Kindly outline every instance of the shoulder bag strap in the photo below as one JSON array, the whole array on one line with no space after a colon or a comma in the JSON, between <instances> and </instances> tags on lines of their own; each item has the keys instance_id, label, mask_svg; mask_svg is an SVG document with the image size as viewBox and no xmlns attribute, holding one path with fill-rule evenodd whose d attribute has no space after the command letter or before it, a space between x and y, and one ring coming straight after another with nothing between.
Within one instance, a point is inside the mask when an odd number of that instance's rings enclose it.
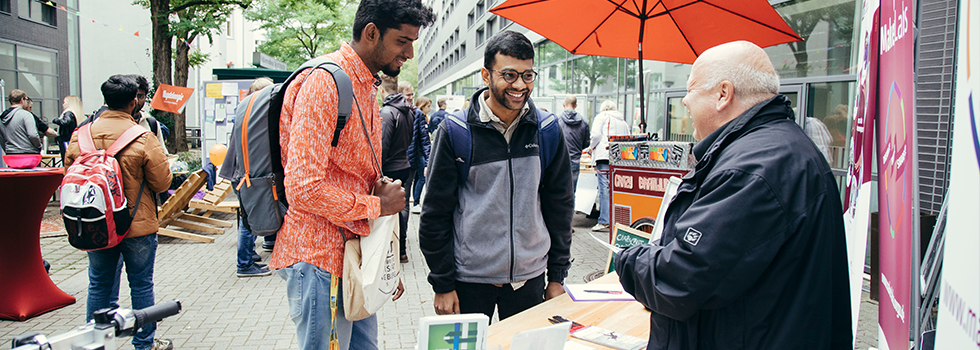
<instances>
[{"instance_id":1,"label":"shoulder bag strap","mask_svg":"<svg viewBox=\"0 0 980 350\"><path fill-rule=\"evenodd\" d=\"M151 131L139 125L134 125L128 129L116 140L113 143L108 149L106 153L108 156L113 157L120 151L142 135ZM89 132L89 139L91 139L91 135Z\"/></svg>"},{"instance_id":2,"label":"shoulder bag strap","mask_svg":"<svg viewBox=\"0 0 980 350\"><path fill-rule=\"evenodd\" d=\"M88 123L79 128L78 132L78 141L81 154L85 154L90 153L96 151L93 138L91 132L91 124L93 123Z\"/></svg>"}]
</instances>

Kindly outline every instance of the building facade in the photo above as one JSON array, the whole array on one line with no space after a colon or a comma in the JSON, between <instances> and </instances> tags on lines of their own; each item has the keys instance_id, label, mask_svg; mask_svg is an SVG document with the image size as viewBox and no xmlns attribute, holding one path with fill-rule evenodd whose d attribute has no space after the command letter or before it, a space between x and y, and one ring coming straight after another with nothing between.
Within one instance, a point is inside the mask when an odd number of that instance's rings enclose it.
<instances>
[{"instance_id":1,"label":"building facade","mask_svg":"<svg viewBox=\"0 0 980 350\"><path fill-rule=\"evenodd\" d=\"M3 82L3 106L8 108L7 95L13 88L25 91L34 102L33 112L47 122L53 128L57 127L50 122L60 115L63 97L74 94L79 94L80 88L79 53L79 26L78 17L69 14L78 8L78 0L66 0L44 3L32 0L0 0L0 78ZM50 137L46 142L46 150L57 152L57 145Z\"/></svg>"}]
</instances>

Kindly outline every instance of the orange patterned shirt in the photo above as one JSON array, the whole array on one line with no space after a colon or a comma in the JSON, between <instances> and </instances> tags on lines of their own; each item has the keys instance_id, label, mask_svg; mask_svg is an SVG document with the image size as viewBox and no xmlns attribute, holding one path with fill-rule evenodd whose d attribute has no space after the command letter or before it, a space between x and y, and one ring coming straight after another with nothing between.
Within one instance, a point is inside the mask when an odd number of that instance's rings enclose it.
<instances>
[{"instance_id":1,"label":"orange patterned shirt","mask_svg":"<svg viewBox=\"0 0 980 350\"><path fill-rule=\"evenodd\" d=\"M340 137L337 147L330 147L337 120L338 94L332 75L323 69L307 70L298 75L286 90L280 123L280 140L285 171L285 191L290 206L278 235L270 264L270 268L284 268L301 261L315 265L333 274L342 275L344 243L338 228L342 228L349 237L351 233L363 236L371 233L367 220L377 218L380 213L380 198L370 194L374 183L381 177L374 165L374 157L364 134L356 103L360 102L360 108L375 150L380 152L381 138L381 122L376 97L378 79L349 45L345 42L340 49L326 56L340 65L351 78L355 97L355 104Z\"/></svg>"}]
</instances>

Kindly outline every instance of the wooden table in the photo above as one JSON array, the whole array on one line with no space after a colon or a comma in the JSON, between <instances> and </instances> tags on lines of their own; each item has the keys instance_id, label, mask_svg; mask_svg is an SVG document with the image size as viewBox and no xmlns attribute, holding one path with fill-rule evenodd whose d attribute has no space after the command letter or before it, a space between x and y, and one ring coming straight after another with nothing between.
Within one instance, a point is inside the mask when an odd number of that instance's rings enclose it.
<instances>
[{"instance_id":1,"label":"wooden table","mask_svg":"<svg viewBox=\"0 0 980 350\"><path fill-rule=\"evenodd\" d=\"M504 349L509 349L513 334L520 331L552 325L547 318L559 315L582 324L596 326L645 339L649 338L650 314L638 301L573 302L566 293L560 296L492 325L488 329L489 333L487 349L498 349L498 345ZM618 275L611 273L590 283L598 284L618 284ZM604 346L569 337L574 341L598 349L612 349Z\"/></svg>"}]
</instances>

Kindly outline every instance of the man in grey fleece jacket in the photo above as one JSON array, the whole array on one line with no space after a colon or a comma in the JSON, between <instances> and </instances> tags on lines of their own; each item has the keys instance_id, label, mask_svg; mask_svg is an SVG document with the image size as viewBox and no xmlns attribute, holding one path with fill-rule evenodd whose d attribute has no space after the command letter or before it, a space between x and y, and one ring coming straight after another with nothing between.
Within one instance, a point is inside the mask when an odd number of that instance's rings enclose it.
<instances>
[{"instance_id":1,"label":"man in grey fleece jacket","mask_svg":"<svg viewBox=\"0 0 980 350\"><path fill-rule=\"evenodd\" d=\"M11 107L3 112L0 116L0 143L5 154L40 154L41 148L41 140L35 122L33 115L23 107L31 100L23 90L15 89L9 93L8 97Z\"/></svg>"},{"instance_id":2,"label":"man in grey fleece jacket","mask_svg":"<svg viewBox=\"0 0 980 350\"><path fill-rule=\"evenodd\" d=\"M434 307L437 314L483 313L491 317L496 309L501 320L564 293L561 285L570 265L571 223L573 208L570 161L562 136L546 169L542 168L539 126L557 122L551 113L540 120L536 108L529 98L536 75L533 70L533 47L526 37L516 32L504 31L487 42L482 78L487 86L473 94L468 110L448 117L437 129L429 166L429 179L440 186L431 186L426 194L421 214L419 235L420 247L431 270L428 279L435 293ZM464 125L470 131L471 155L456 155L448 133L450 125ZM457 171L457 162L464 161L466 157L470 168L465 175Z\"/></svg>"}]
</instances>

